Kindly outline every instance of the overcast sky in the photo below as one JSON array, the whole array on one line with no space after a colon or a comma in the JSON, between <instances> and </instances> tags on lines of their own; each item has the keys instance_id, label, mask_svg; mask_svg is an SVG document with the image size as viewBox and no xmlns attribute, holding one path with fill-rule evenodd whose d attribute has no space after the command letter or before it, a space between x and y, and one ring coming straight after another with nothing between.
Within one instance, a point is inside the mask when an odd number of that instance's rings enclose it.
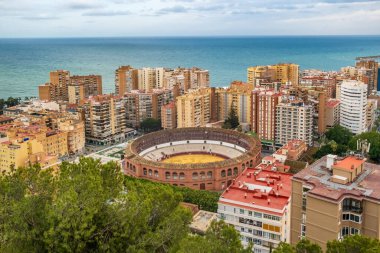
<instances>
[{"instance_id":1,"label":"overcast sky","mask_svg":"<svg viewBox=\"0 0 380 253\"><path fill-rule=\"evenodd\" d=\"M0 37L77 37L100 36L158 36L233 35L361 35L380 35L380 1L340 0L336 1L330 0L227 0L0 0Z\"/></svg>"}]
</instances>

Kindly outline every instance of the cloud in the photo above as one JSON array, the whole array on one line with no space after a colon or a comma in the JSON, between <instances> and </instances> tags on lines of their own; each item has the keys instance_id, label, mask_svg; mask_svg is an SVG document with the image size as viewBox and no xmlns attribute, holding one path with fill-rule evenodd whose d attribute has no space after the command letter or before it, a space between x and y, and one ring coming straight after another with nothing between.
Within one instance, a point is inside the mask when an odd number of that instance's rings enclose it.
<instances>
[{"instance_id":1,"label":"cloud","mask_svg":"<svg viewBox=\"0 0 380 253\"><path fill-rule=\"evenodd\" d=\"M60 19L59 17L55 16L48 16L42 15L40 16L23 16L22 19L31 20L55 20Z\"/></svg>"},{"instance_id":2,"label":"cloud","mask_svg":"<svg viewBox=\"0 0 380 253\"><path fill-rule=\"evenodd\" d=\"M124 16L133 14L129 11L117 11L111 10L107 11L108 10L104 11L92 11L81 14L84 16L106 16L104 17L111 16Z\"/></svg>"},{"instance_id":3,"label":"cloud","mask_svg":"<svg viewBox=\"0 0 380 253\"><path fill-rule=\"evenodd\" d=\"M189 9L181 5L176 5L176 6L164 8L161 9L156 12L157 14L161 14L178 13L186 13L190 10Z\"/></svg>"},{"instance_id":4,"label":"cloud","mask_svg":"<svg viewBox=\"0 0 380 253\"><path fill-rule=\"evenodd\" d=\"M97 9L103 7L104 5L94 1L87 1L81 0L83 1L77 1L66 3L65 6L67 9L74 10L80 10Z\"/></svg>"}]
</instances>

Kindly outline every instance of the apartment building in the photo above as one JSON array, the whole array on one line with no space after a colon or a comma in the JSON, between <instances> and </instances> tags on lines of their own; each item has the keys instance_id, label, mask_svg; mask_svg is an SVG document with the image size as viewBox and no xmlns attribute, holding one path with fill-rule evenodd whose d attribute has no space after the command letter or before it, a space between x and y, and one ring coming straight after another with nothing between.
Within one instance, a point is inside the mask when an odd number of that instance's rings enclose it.
<instances>
[{"instance_id":1,"label":"apartment building","mask_svg":"<svg viewBox=\"0 0 380 253\"><path fill-rule=\"evenodd\" d=\"M373 90L374 91L380 91L379 83L378 82L379 68L379 64L377 61L371 60L361 60L356 62L356 68L359 69L365 69L367 70L365 75L368 76L368 94L371 94Z\"/></svg>"},{"instance_id":2,"label":"apartment building","mask_svg":"<svg viewBox=\"0 0 380 253\"><path fill-rule=\"evenodd\" d=\"M253 86L239 81L231 82L231 86L227 89L223 88L216 89L217 102L218 106L218 119L223 120L227 119L232 108L235 111L239 119L239 123L251 123L251 93Z\"/></svg>"},{"instance_id":3,"label":"apartment building","mask_svg":"<svg viewBox=\"0 0 380 253\"><path fill-rule=\"evenodd\" d=\"M371 131L375 124L377 117L376 113L377 107L377 100L373 99L368 99L367 102L366 123L367 129L369 131Z\"/></svg>"},{"instance_id":4,"label":"apartment building","mask_svg":"<svg viewBox=\"0 0 380 253\"><path fill-rule=\"evenodd\" d=\"M94 95L98 95L102 94L102 80L101 76L97 75L77 76L70 76L70 72L66 70L58 70L50 72L50 78L49 82L39 86L39 96L40 100L47 101L63 101L75 104L81 103L84 99Z\"/></svg>"},{"instance_id":5,"label":"apartment building","mask_svg":"<svg viewBox=\"0 0 380 253\"><path fill-rule=\"evenodd\" d=\"M82 104L87 97L88 99L91 95L92 96L102 95L102 77L99 75L94 75L80 76L76 75L70 77L70 83L68 87L68 99L69 103L76 104Z\"/></svg>"},{"instance_id":6,"label":"apartment building","mask_svg":"<svg viewBox=\"0 0 380 253\"><path fill-rule=\"evenodd\" d=\"M259 253L268 253L278 245L281 241L290 242L290 217L291 175L272 170L275 166L271 164L261 164L254 168L248 168L243 171L222 194L218 202L218 217L227 223L234 226L241 236L242 244L246 246L251 242L254 244L254 252Z\"/></svg>"},{"instance_id":7,"label":"apartment building","mask_svg":"<svg viewBox=\"0 0 380 253\"><path fill-rule=\"evenodd\" d=\"M340 116L340 100L334 99L329 99L326 104L326 128L331 128L339 124Z\"/></svg>"},{"instance_id":8,"label":"apartment building","mask_svg":"<svg viewBox=\"0 0 380 253\"><path fill-rule=\"evenodd\" d=\"M127 66L120 66L115 72L115 94L119 96L123 96L126 92L131 92L129 91L138 89L138 69L135 69L129 65Z\"/></svg>"},{"instance_id":9,"label":"apartment building","mask_svg":"<svg viewBox=\"0 0 380 253\"><path fill-rule=\"evenodd\" d=\"M247 70L247 82L255 86L259 86L263 82L279 82L282 84L288 84L292 86L298 86L299 82L299 65L294 64L290 63L281 63L275 65L261 66L249 67Z\"/></svg>"},{"instance_id":10,"label":"apartment building","mask_svg":"<svg viewBox=\"0 0 380 253\"><path fill-rule=\"evenodd\" d=\"M362 82L354 80L344 80L340 86L340 98L341 102L340 107L340 125L348 129L355 134L359 134L367 130L367 121L366 117L367 113L367 85Z\"/></svg>"},{"instance_id":11,"label":"apartment building","mask_svg":"<svg viewBox=\"0 0 380 253\"><path fill-rule=\"evenodd\" d=\"M214 99L212 95L211 89L204 88L206 89L199 89L176 98L177 122L177 128L190 127L202 127L206 126L206 124L211 122L212 116L212 100Z\"/></svg>"},{"instance_id":12,"label":"apartment building","mask_svg":"<svg viewBox=\"0 0 380 253\"><path fill-rule=\"evenodd\" d=\"M161 125L163 129L175 129L177 126L177 121L176 106L174 101L171 102L162 106L161 109Z\"/></svg>"},{"instance_id":13,"label":"apartment building","mask_svg":"<svg viewBox=\"0 0 380 253\"><path fill-rule=\"evenodd\" d=\"M88 142L102 145L120 141L125 139L126 129L125 108L123 98L118 96L106 95L92 96L84 103L85 113L85 133L86 141Z\"/></svg>"},{"instance_id":14,"label":"apartment building","mask_svg":"<svg viewBox=\"0 0 380 253\"><path fill-rule=\"evenodd\" d=\"M293 176L292 183L291 212L291 243L295 244L302 238L306 238L320 245L325 251L327 242L333 240L340 239L348 235L359 234L379 239L380 235L380 189L378 183L380 179L380 166L366 162L363 158L355 156L351 156L340 158L334 155L327 155Z\"/></svg>"},{"instance_id":15,"label":"apartment building","mask_svg":"<svg viewBox=\"0 0 380 253\"><path fill-rule=\"evenodd\" d=\"M290 141L280 148L273 153L273 157L276 158L274 159L283 163L288 159L294 161L299 159L304 152L306 152L307 148L305 141L299 140L290 140Z\"/></svg>"},{"instance_id":16,"label":"apartment building","mask_svg":"<svg viewBox=\"0 0 380 253\"><path fill-rule=\"evenodd\" d=\"M303 87L314 87L323 88L323 89L326 93L326 97L327 99L332 98L334 98L336 93L336 79L329 76L304 76L300 78L300 86Z\"/></svg>"},{"instance_id":17,"label":"apartment building","mask_svg":"<svg viewBox=\"0 0 380 253\"><path fill-rule=\"evenodd\" d=\"M161 119L161 107L166 104L170 103L173 99L174 94L174 90L162 89L154 89L150 91L133 90L130 92L124 94L123 98L125 106L126 116L126 125L134 128L139 127L142 121L148 118Z\"/></svg>"},{"instance_id":18,"label":"apartment building","mask_svg":"<svg viewBox=\"0 0 380 253\"><path fill-rule=\"evenodd\" d=\"M0 173L3 172L9 171L12 167L17 168L31 165L32 164L39 163L43 168L49 166L58 162L57 156L53 155L47 155L42 144L38 140L34 139L22 138L14 138L10 139L6 137L0 138Z\"/></svg>"},{"instance_id":19,"label":"apartment building","mask_svg":"<svg viewBox=\"0 0 380 253\"><path fill-rule=\"evenodd\" d=\"M260 139L263 145L269 146L273 146L275 141L276 127L276 107L281 100L281 93L280 93L273 89L256 89L252 92L251 111L252 114L251 119L251 127L252 131L256 133Z\"/></svg>"},{"instance_id":20,"label":"apartment building","mask_svg":"<svg viewBox=\"0 0 380 253\"><path fill-rule=\"evenodd\" d=\"M85 143L85 122L79 119L71 118L64 118L59 120L57 128L61 131L67 133L67 145L69 154L80 153L84 151Z\"/></svg>"},{"instance_id":21,"label":"apartment building","mask_svg":"<svg viewBox=\"0 0 380 253\"><path fill-rule=\"evenodd\" d=\"M302 100L298 99L288 100L278 104L276 107L276 126L275 143L278 145L282 145L286 144L289 140L297 139L305 141L308 146L312 146L313 142L313 115L314 111L313 106L305 104Z\"/></svg>"}]
</instances>

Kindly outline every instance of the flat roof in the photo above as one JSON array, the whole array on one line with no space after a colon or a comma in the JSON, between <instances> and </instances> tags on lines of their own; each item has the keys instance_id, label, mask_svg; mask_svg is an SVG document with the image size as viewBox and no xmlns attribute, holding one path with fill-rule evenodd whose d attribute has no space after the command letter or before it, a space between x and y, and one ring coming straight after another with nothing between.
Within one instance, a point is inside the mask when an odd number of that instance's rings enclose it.
<instances>
[{"instance_id":1,"label":"flat roof","mask_svg":"<svg viewBox=\"0 0 380 253\"><path fill-rule=\"evenodd\" d=\"M291 194L291 181L292 175L287 173L283 173L275 171L271 171L273 165L265 165L261 164L256 168L246 168L243 173L235 179L231 185L224 191L219 200L219 202L229 204L227 205L240 206L253 210L264 211L264 212L278 214L283 212L288 204Z\"/></svg>"},{"instance_id":2,"label":"flat roof","mask_svg":"<svg viewBox=\"0 0 380 253\"><path fill-rule=\"evenodd\" d=\"M341 184L331 181L332 175L330 171L327 167L327 156L324 156L303 170L293 176L293 180L298 181L302 181L312 189L308 193L322 198L334 201L339 201L345 196L355 196L358 198L365 198L372 199L376 201L380 201L380 165L365 162L364 160L360 160L363 164L363 170L353 181L346 184ZM352 157L346 161L352 161L357 159Z\"/></svg>"},{"instance_id":3,"label":"flat roof","mask_svg":"<svg viewBox=\"0 0 380 253\"><path fill-rule=\"evenodd\" d=\"M349 157L346 157L342 160L340 160L336 161L332 167L334 168L348 170L346 171L351 171L356 168L362 165L365 161L364 159L360 159L356 157L352 156L347 156Z\"/></svg>"}]
</instances>

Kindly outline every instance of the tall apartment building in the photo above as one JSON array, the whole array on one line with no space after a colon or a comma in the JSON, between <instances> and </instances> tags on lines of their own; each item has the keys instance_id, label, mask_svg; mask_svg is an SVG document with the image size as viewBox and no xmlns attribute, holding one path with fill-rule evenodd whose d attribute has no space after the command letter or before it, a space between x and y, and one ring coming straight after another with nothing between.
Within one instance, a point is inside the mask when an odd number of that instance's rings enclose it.
<instances>
[{"instance_id":1,"label":"tall apartment building","mask_svg":"<svg viewBox=\"0 0 380 253\"><path fill-rule=\"evenodd\" d=\"M192 127L204 127L207 123L211 122L212 116L212 100L214 99L212 95L211 89L200 89L193 92L180 96L176 98L177 122L177 128Z\"/></svg>"},{"instance_id":2,"label":"tall apartment building","mask_svg":"<svg viewBox=\"0 0 380 253\"><path fill-rule=\"evenodd\" d=\"M230 113L231 109L235 110L238 117L240 123L251 123L251 96L252 86L245 83L234 81L236 82L232 82L230 88L224 89L225 88L220 88L216 90L218 108L217 113L218 111L218 119L223 120L227 119Z\"/></svg>"},{"instance_id":3,"label":"tall apartment building","mask_svg":"<svg viewBox=\"0 0 380 253\"><path fill-rule=\"evenodd\" d=\"M340 239L348 235L359 234L379 239L380 237L380 188L378 183L380 180L380 166L368 163L360 157L350 156L343 158L339 158L333 155L327 155L293 176L292 181L291 212L291 243L295 244L302 238L306 238L320 245L325 251L327 242L333 240Z\"/></svg>"},{"instance_id":4,"label":"tall apartment building","mask_svg":"<svg viewBox=\"0 0 380 253\"><path fill-rule=\"evenodd\" d=\"M39 86L39 98L42 100L53 101L51 100L58 101L68 101L68 87L70 83L70 72L65 70L58 70L50 72L50 80L49 82Z\"/></svg>"},{"instance_id":5,"label":"tall apartment building","mask_svg":"<svg viewBox=\"0 0 380 253\"><path fill-rule=\"evenodd\" d=\"M138 89L141 90L146 91L150 91L155 88L157 88L158 81L157 74L159 71L158 72L156 68L141 68L143 69L138 69Z\"/></svg>"},{"instance_id":6,"label":"tall apartment building","mask_svg":"<svg viewBox=\"0 0 380 253\"><path fill-rule=\"evenodd\" d=\"M93 143L100 144L107 144L124 140L126 133L126 126L125 111L124 102L122 98L118 96L106 95L100 95L91 97L86 101L84 105L85 109L85 131L86 141Z\"/></svg>"},{"instance_id":7,"label":"tall apartment building","mask_svg":"<svg viewBox=\"0 0 380 253\"><path fill-rule=\"evenodd\" d=\"M263 145L273 146L275 141L276 127L276 107L281 99L281 93L277 92L273 89L255 89L252 93L251 114L252 112L251 121L251 127L252 131L256 133L260 139Z\"/></svg>"},{"instance_id":8,"label":"tall apartment building","mask_svg":"<svg viewBox=\"0 0 380 253\"><path fill-rule=\"evenodd\" d=\"M262 66L249 67L247 70L247 82L252 85L257 86L264 82L279 82L283 84L289 83L293 86L298 86L299 82L299 65L290 63L282 63L274 65Z\"/></svg>"},{"instance_id":9,"label":"tall apartment building","mask_svg":"<svg viewBox=\"0 0 380 253\"><path fill-rule=\"evenodd\" d=\"M125 95L123 94L132 90L138 89L138 70L128 65L129 66L120 66L115 72L115 94L121 96Z\"/></svg>"},{"instance_id":10,"label":"tall apartment building","mask_svg":"<svg viewBox=\"0 0 380 253\"><path fill-rule=\"evenodd\" d=\"M313 112L314 114L313 106L305 104L302 100L297 99L295 100L289 100L285 102L279 103L276 107L276 126L275 143L278 145L285 145L289 140L297 139L305 141L307 145L312 146L313 142Z\"/></svg>"},{"instance_id":11,"label":"tall apartment building","mask_svg":"<svg viewBox=\"0 0 380 253\"><path fill-rule=\"evenodd\" d=\"M332 98L334 98L336 94L336 79L328 76L304 76L300 78L300 86L303 87L317 87L322 88L325 90L327 99Z\"/></svg>"},{"instance_id":12,"label":"tall apartment building","mask_svg":"<svg viewBox=\"0 0 380 253\"><path fill-rule=\"evenodd\" d=\"M224 192L219 199L218 204L218 216L228 224L232 224L240 234L243 246L247 246L251 241L254 245L254 252L259 253L269 253L272 249L276 248L281 241L290 242L290 217L291 175L289 174L273 171L274 165L270 164L261 164L255 168L248 168L239 176L232 183Z\"/></svg>"},{"instance_id":13,"label":"tall apartment building","mask_svg":"<svg viewBox=\"0 0 380 253\"><path fill-rule=\"evenodd\" d=\"M142 121L148 118L161 119L161 107L165 104L170 103L173 99L175 89L171 90L165 89L154 89L150 91L133 90L129 93L125 93L123 99L125 104L126 118L126 122L127 126L135 127L139 127Z\"/></svg>"},{"instance_id":14,"label":"tall apartment building","mask_svg":"<svg viewBox=\"0 0 380 253\"><path fill-rule=\"evenodd\" d=\"M162 106L161 109L161 125L163 129L175 129L177 126L177 117L175 101L173 101L169 103Z\"/></svg>"},{"instance_id":15,"label":"tall apartment building","mask_svg":"<svg viewBox=\"0 0 380 253\"><path fill-rule=\"evenodd\" d=\"M68 99L69 103L76 104L82 104L87 97L88 99L91 95L92 96L102 95L102 76L98 75L76 76L78 75L74 76L70 76L70 83L68 87Z\"/></svg>"},{"instance_id":16,"label":"tall apartment building","mask_svg":"<svg viewBox=\"0 0 380 253\"><path fill-rule=\"evenodd\" d=\"M341 83L340 90L340 98L341 102L340 107L340 125L348 129L355 134L359 134L366 131L367 127L366 128L367 100L367 85L359 81L353 80L345 80Z\"/></svg>"},{"instance_id":17,"label":"tall apartment building","mask_svg":"<svg viewBox=\"0 0 380 253\"><path fill-rule=\"evenodd\" d=\"M79 104L83 102L83 100L91 96L94 96L102 94L102 79L100 75L74 76L70 76L70 72L65 70L58 70L50 72L50 78L49 82L39 86L39 96L40 100L47 101L66 101L75 104Z\"/></svg>"},{"instance_id":18,"label":"tall apartment building","mask_svg":"<svg viewBox=\"0 0 380 253\"><path fill-rule=\"evenodd\" d=\"M334 99L329 99L326 104L326 128L331 128L339 124L340 116L340 100Z\"/></svg>"},{"instance_id":19,"label":"tall apartment building","mask_svg":"<svg viewBox=\"0 0 380 253\"><path fill-rule=\"evenodd\" d=\"M368 83L368 94L371 94L373 90L374 91L380 91L380 89L378 81L379 68L379 64L377 61L371 60L362 60L356 62L356 68L361 69L361 68L370 70L368 74L369 74L368 77L369 78Z\"/></svg>"},{"instance_id":20,"label":"tall apartment building","mask_svg":"<svg viewBox=\"0 0 380 253\"><path fill-rule=\"evenodd\" d=\"M366 122L367 130L370 131L371 131L375 124L377 117L376 118L377 103L378 101L375 99L368 99L367 101L367 105Z\"/></svg>"}]
</instances>

